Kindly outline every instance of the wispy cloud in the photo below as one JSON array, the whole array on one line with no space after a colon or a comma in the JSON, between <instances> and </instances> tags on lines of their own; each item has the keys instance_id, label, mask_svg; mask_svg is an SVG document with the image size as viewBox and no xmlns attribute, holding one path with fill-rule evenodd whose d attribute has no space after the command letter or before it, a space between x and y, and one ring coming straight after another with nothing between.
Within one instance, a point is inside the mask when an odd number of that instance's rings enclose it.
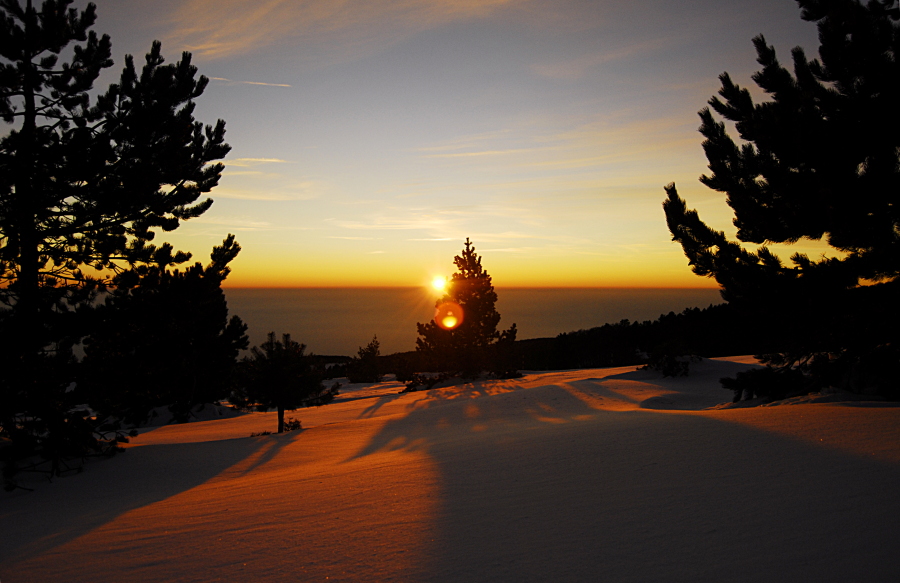
<instances>
[{"instance_id":1,"label":"wispy cloud","mask_svg":"<svg viewBox=\"0 0 900 583\"><path fill-rule=\"evenodd\" d=\"M625 46L602 51L589 53L581 56L565 60L547 61L533 64L529 67L534 74L544 77L561 80L574 80L582 78L595 69L607 63L618 61L660 50L671 44L673 39L665 38L656 38L650 40Z\"/></svg>"},{"instance_id":2,"label":"wispy cloud","mask_svg":"<svg viewBox=\"0 0 900 583\"><path fill-rule=\"evenodd\" d=\"M321 197L328 188L323 182L300 175L274 170L280 165L292 165L290 161L278 158L254 158L247 157L227 160L222 182L215 190L213 195L218 198L269 201L292 201L311 200Z\"/></svg>"},{"instance_id":3,"label":"wispy cloud","mask_svg":"<svg viewBox=\"0 0 900 583\"><path fill-rule=\"evenodd\" d=\"M286 160L274 158L237 158L228 160L225 162L227 166L238 167L251 167L266 164L273 164L290 163Z\"/></svg>"},{"instance_id":4,"label":"wispy cloud","mask_svg":"<svg viewBox=\"0 0 900 583\"><path fill-rule=\"evenodd\" d=\"M260 201L298 201L313 200L318 198L322 195L309 185L297 184L272 188L259 187L253 188L232 188L224 186L217 187L213 193L214 198L219 198Z\"/></svg>"},{"instance_id":5,"label":"wispy cloud","mask_svg":"<svg viewBox=\"0 0 900 583\"><path fill-rule=\"evenodd\" d=\"M485 17L504 7L527 2L527 0L368 0L364 2L352 2L348 0L186 0L171 17L172 28L166 43L183 47L207 58L220 58L257 51L275 43L291 40L308 46L327 44L333 50L344 51L340 58L360 56L381 46L388 46L410 35L451 22Z\"/></svg>"},{"instance_id":6,"label":"wispy cloud","mask_svg":"<svg viewBox=\"0 0 900 583\"><path fill-rule=\"evenodd\" d=\"M445 225L447 221L431 215L414 214L407 217L384 218L386 217L374 217L370 220L361 221L343 220L334 221L335 225L341 228L353 230L425 230Z\"/></svg>"},{"instance_id":7,"label":"wispy cloud","mask_svg":"<svg viewBox=\"0 0 900 583\"><path fill-rule=\"evenodd\" d=\"M528 173L539 173L545 171L559 171L580 172L586 170L608 173L634 172L624 164L645 161L647 168L660 168L663 162L682 158L692 152L699 153L693 127L693 116L642 117L635 112L620 111L589 119L579 120L565 129L553 129L553 123L544 132L530 128L519 128L496 134L493 140L469 140L461 138L442 144L430 145L417 150L421 158L442 160L470 168L482 168L486 164L495 169L498 165ZM518 188L534 186L536 178L529 176L517 184L511 183L506 186ZM549 178L561 185L564 181L562 176L555 174ZM573 174L572 179L583 183L584 175ZM647 174L646 170L637 178L644 179ZM496 190L503 185L494 185L491 190Z\"/></svg>"},{"instance_id":8,"label":"wispy cloud","mask_svg":"<svg viewBox=\"0 0 900 583\"><path fill-rule=\"evenodd\" d=\"M379 240L382 238L369 237L347 236L328 236L327 238L331 239L352 240Z\"/></svg>"},{"instance_id":9,"label":"wispy cloud","mask_svg":"<svg viewBox=\"0 0 900 583\"><path fill-rule=\"evenodd\" d=\"M512 130L508 128L501 129L472 135L468 135L449 140L440 144L417 148L418 152L446 152L482 149L484 143L495 142L510 135Z\"/></svg>"},{"instance_id":10,"label":"wispy cloud","mask_svg":"<svg viewBox=\"0 0 900 583\"><path fill-rule=\"evenodd\" d=\"M260 86L281 87L289 88L293 85L286 84L268 83L264 82L242 81L238 81L225 78L217 77L210 77L211 80L219 81L229 85L256 85Z\"/></svg>"},{"instance_id":11,"label":"wispy cloud","mask_svg":"<svg viewBox=\"0 0 900 583\"><path fill-rule=\"evenodd\" d=\"M454 208L439 208L411 209L403 207L391 207L360 220L333 219L329 221L334 227L351 231L366 231L385 234L374 238L399 241L429 242L462 241L468 236L473 236L479 243L496 245L505 252L512 252L526 242L539 242L544 245L568 247L591 243L587 238L555 233L536 227L539 210L530 211L521 208L521 201L511 201L507 203L497 202ZM420 231L422 236L404 237L400 233L411 230ZM361 239L370 237L346 237Z\"/></svg>"},{"instance_id":12,"label":"wispy cloud","mask_svg":"<svg viewBox=\"0 0 900 583\"><path fill-rule=\"evenodd\" d=\"M500 156L514 154L522 154L528 152L534 151L534 149L508 149L504 150L490 150L466 152L462 152L435 154L428 154L424 157L441 158L466 158L475 157Z\"/></svg>"},{"instance_id":13,"label":"wispy cloud","mask_svg":"<svg viewBox=\"0 0 900 583\"><path fill-rule=\"evenodd\" d=\"M258 220L244 216L237 216L221 215L213 217L208 217L204 215L194 220L196 224L224 226L231 230L240 231L253 231L266 230L272 227L271 222Z\"/></svg>"}]
</instances>

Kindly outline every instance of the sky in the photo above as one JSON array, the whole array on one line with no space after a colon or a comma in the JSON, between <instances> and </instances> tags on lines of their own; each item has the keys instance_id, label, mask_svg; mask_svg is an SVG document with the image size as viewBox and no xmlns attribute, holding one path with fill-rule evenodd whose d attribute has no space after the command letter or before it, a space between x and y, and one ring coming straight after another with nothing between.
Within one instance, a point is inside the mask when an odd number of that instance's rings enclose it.
<instances>
[{"instance_id":1,"label":"sky","mask_svg":"<svg viewBox=\"0 0 900 583\"><path fill-rule=\"evenodd\" d=\"M817 47L815 25L802 21L793 0L443 0L98 0L97 32L111 35L115 64L102 79L101 88L116 78L128 53L140 61L157 38L169 63L187 50L210 85L197 102L196 119L208 124L224 118L231 151L211 209L163 238L205 262L211 248L232 232L242 247L226 287L415 286L454 272L453 259L470 237L497 287L714 287L716 282L693 275L679 245L671 241L662 209L664 185L675 181L682 196L710 226L734 234L724 195L702 187L697 178L707 171L696 114L719 88L718 75L727 70L739 84L753 86L749 76L758 69L751 39L761 32L787 63L790 49L800 44L813 56Z\"/></svg>"}]
</instances>

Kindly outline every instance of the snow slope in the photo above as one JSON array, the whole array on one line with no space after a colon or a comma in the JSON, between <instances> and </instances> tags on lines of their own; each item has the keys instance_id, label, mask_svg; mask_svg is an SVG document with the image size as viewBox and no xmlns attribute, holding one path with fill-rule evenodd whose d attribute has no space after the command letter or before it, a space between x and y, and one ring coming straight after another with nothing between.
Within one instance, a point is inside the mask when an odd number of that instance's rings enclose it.
<instances>
[{"instance_id":1,"label":"snow slope","mask_svg":"<svg viewBox=\"0 0 900 583\"><path fill-rule=\"evenodd\" d=\"M334 404L291 414L303 421L303 431L255 438L249 434L275 428L274 412L144 430L124 455L89 465L84 473L0 497L0 578L3 582L106 581L900 581L900 564L895 559L900 501L900 408L880 402L801 403L790 406L703 410L731 399L716 380L752 365L748 358L700 362L688 378L662 379L657 373L626 368L531 373L512 381L490 381L400 395L397 382L347 386Z\"/></svg>"}]
</instances>

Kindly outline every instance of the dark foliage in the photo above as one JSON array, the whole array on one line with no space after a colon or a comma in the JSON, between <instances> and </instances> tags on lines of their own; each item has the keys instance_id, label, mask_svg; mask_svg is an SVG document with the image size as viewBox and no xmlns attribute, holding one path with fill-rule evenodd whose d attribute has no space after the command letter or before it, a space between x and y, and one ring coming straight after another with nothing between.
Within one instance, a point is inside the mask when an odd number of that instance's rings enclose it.
<instances>
[{"instance_id":1,"label":"dark foliage","mask_svg":"<svg viewBox=\"0 0 900 583\"><path fill-rule=\"evenodd\" d=\"M296 431L302 429L302 425L300 420L288 416L284 423L284 431Z\"/></svg>"},{"instance_id":2,"label":"dark foliage","mask_svg":"<svg viewBox=\"0 0 900 583\"><path fill-rule=\"evenodd\" d=\"M502 379L507 379L518 378L522 376L519 370L521 364L521 360L518 356L515 345L516 341L517 329L515 322L509 329L501 333L496 343L490 347L488 367L490 372L496 377Z\"/></svg>"},{"instance_id":3,"label":"dark foliage","mask_svg":"<svg viewBox=\"0 0 900 583\"><path fill-rule=\"evenodd\" d=\"M110 40L88 30L96 19L93 3L83 11L67 10L71 0L49 0L40 9L22 8L16 0L8 0L0 6L0 114L7 123L16 125L0 141L0 261L0 300L33 319L37 311L59 306L64 299L84 299L77 292L104 282L82 272L84 266L114 272L136 263L176 263L188 260L188 254L162 251L150 243L157 229L172 231L184 220L199 216L211 206L212 200L196 201L218 183L223 166L209 162L223 158L230 148L224 141L224 122L205 127L193 119L194 100L201 95L209 81L197 75L188 52L175 64L165 65L159 42L155 42L140 73L129 55L120 79L92 103L89 92L102 69L112 66ZM59 64L59 54L72 48L71 62Z\"/></svg>"},{"instance_id":4,"label":"dark foliage","mask_svg":"<svg viewBox=\"0 0 900 583\"><path fill-rule=\"evenodd\" d=\"M405 353L398 353L382 357L382 370L390 372L393 371L397 381L405 383L412 380L417 371L420 370L418 354L414 352L407 352Z\"/></svg>"},{"instance_id":5,"label":"dark foliage","mask_svg":"<svg viewBox=\"0 0 900 583\"><path fill-rule=\"evenodd\" d=\"M227 398L230 393L239 351L248 347L245 324L235 315L229 319L226 299L221 287L230 270L228 266L241 249L230 234L222 245L213 249L210 263L204 268L199 262L182 271L144 265L119 274L114 281L115 286L97 312L95 325L85 344L85 352L78 389L102 417L112 417L130 424L141 424L153 407L169 406L176 421L186 421L193 406Z\"/></svg>"},{"instance_id":6,"label":"dark foliage","mask_svg":"<svg viewBox=\"0 0 900 583\"><path fill-rule=\"evenodd\" d=\"M770 401L780 400L789 396L803 394L810 392L808 381L802 372L797 369L780 370L767 367L768 368L753 369L737 374L735 378L724 378L720 379L723 388L734 391L733 402L760 397Z\"/></svg>"},{"instance_id":7,"label":"dark foliage","mask_svg":"<svg viewBox=\"0 0 900 583\"><path fill-rule=\"evenodd\" d=\"M509 345L506 356L517 375L519 370L557 370L650 364L664 368L666 362L677 361L670 370L673 375L690 366L691 355L706 357L727 356L777 351L786 347L781 334L773 332L771 326L729 304L721 304L704 308L689 308L679 313L662 314L658 319L636 322L625 320L595 328L564 333L552 338L517 340ZM405 352L382 356L382 371L396 373L400 382L414 381L421 387L436 375L415 374L430 370L422 352Z\"/></svg>"},{"instance_id":8,"label":"dark foliage","mask_svg":"<svg viewBox=\"0 0 900 583\"><path fill-rule=\"evenodd\" d=\"M671 377L688 376L690 373L690 366L692 362L698 362L701 358L692 354L686 354L676 347L670 346L664 346L660 352L650 355L649 362L641 368L648 370L655 370L662 373L663 377Z\"/></svg>"},{"instance_id":9,"label":"dark foliage","mask_svg":"<svg viewBox=\"0 0 900 583\"><path fill-rule=\"evenodd\" d=\"M779 334L773 334L770 325L753 318L730 304L720 304L703 309L689 308L678 314L672 312L662 315L656 320L640 322L625 320L595 328L560 334L556 337L524 340L515 342L515 353L521 368L528 370L556 370L649 364L655 361L662 365L667 361L690 355L708 357L758 353L777 350L784 347Z\"/></svg>"},{"instance_id":10,"label":"dark foliage","mask_svg":"<svg viewBox=\"0 0 900 583\"><path fill-rule=\"evenodd\" d=\"M381 381L383 376L381 371L380 354L380 344L377 339L377 334L369 344L358 349L358 355L351 360L347 365L346 374L348 381L352 383L376 383Z\"/></svg>"},{"instance_id":11,"label":"dark foliage","mask_svg":"<svg viewBox=\"0 0 900 583\"><path fill-rule=\"evenodd\" d=\"M505 346L515 341L516 325L501 333L496 329L501 317L495 307L497 296L492 284L491 276L484 270L471 242L467 239L462 254L453 258L458 271L452 275L446 294L436 302L436 308L453 301L462 309L463 317L459 325L446 330L433 320L424 324L417 323L419 337L416 342L417 348L429 370L439 370L461 375L466 378L476 378L485 371L503 375L510 374L510 363L498 360L498 342Z\"/></svg>"},{"instance_id":12,"label":"dark foliage","mask_svg":"<svg viewBox=\"0 0 900 583\"><path fill-rule=\"evenodd\" d=\"M704 224L669 184L664 208L673 239L681 244L695 274L714 278L721 285L723 297L781 332L787 346L764 359L786 373L795 368L818 379L813 383L835 382L847 389L861 391L897 385L890 377L874 377L860 368L875 355L896 355L900 317L896 298L900 296L900 110L900 13L896 0L871 0L867 5L854 0L798 0L803 19L817 23L820 41L819 58L809 61L800 47L793 49L793 73L781 65L762 35L753 39L761 69L752 79L771 99L756 104L747 90L735 84L727 73L721 75L722 90L708 102L714 112L732 123L744 145L738 145L708 108L701 111L703 143L711 174L700 177L703 184L725 194L734 214L738 240L762 246L752 252ZM813 260L798 252L787 266L765 245L803 240L825 240L834 250L834 256Z\"/></svg>"},{"instance_id":13,"label":"dark foliage","mask_svg":"<svg viewBox=\"0 0 900 583\"><path fill-rule=\"evenodd\" d=\"M70 9L71 0L46 0L36 8L31 1L3 0L0 4L0 118L11 127L0 138L0 302L7 308L0 317L2 345L0 388L0 437L14 440L18 457L32 454L52 458L57 469L63 456L106 446L77 408L77 394L69 389L75 377L72 346L84 335L96 294L114 274L140 264L170 265L188 260L189 255L151 244L157 230L168 231L206 211L213 201L197 199L217 185L223 166L209 163L224 157L230 149L224 141L224 121L206 127L193 119L194 100L203 93L208 79L197 75L188 52L175 64L164 64L159 43L154 43L140 72L129 55L119 80L93 100L93 85L104 68L112 66L110 39L90 31L96 19L94 3L82 10Z\"/></svg>"},{"instance_id":14,"label":"dark foliage","mask_svg":"<svg viewBox=\"0 0 900 583\"><path fill-rule=\"evenodd\" d=\"M88 458L110 456L123 450L121 445L136 435L136 431L102 430L97 428L88 409L68 405L70 400L65 398L66 390L53 396L59 400L65 400L65 405L51 403L40 409L43 415L17 414L13 415L10 423L4 426L4 434L0 439L0 459L3 463L2 480L4 489L10 491L19 488L29 489L21 485L19 477L23 473L37 473L46 475L48 479L70 473L79 473Z\"/></svg>"},{"instance_id":15,"label":"dark foliage","mask_svg":"<svg viewBox=\"0 0 900 583\"><path fill-rule=\"evenodd\" d=\"M351 356L327 355L309 354L314 367L321 370L323 374L323 379L330 379L346 377L347 365L353 360Z\"/></svg>"},{"instance_id":16,"label":"dark foliage","mask_svg":"<svg viewBox=\"0 0 900 583\"><path fill-rule=\"evenodd\" d=\"M404 390L401 393L415 392L421 390L429 390L433 388L438 384L449 379L453 378L454 374L446 372L435 374L413 373L406 382Z\"/></svg>"},{"instance_id":17,"label":"dark foliage","mask_svg":"<svg viewBox=\"0 0 900 583\"><path fill-rule=\"evenodd\" d=\"M231 400L233 404L242 408L255 408L263 412L274 407L278 411L277 432L281 434L284 430L284 411L306 406L330 401L333 396L322 384L322 371L313 366L313 359L305 353L306 346L291 339L290 334L284 334L281 340L277 340L275 332L269 332L267 341L259 347L254 346L251 350L251 355L242 361L240 384L232 393Z\"/></svg>"}]
</instances>

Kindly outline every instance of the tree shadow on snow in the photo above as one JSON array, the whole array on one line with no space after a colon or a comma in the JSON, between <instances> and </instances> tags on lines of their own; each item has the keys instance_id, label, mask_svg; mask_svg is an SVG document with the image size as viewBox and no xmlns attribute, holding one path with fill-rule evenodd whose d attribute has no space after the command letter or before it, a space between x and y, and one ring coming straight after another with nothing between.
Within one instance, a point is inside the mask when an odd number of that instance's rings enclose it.
<instances>
[{"instance_id":1,"label":"tree shadow on snow","mask_svg":"<svg viewBox=\"0 0 900 583\"><path fill-rule=\"evenodd\" d=\"M38 486L34 492L20 491L0 496L0 565L25 560L76 539L130 511L159 502L187 491L206 482L231 468L246 473L266 463L292 440L292 432L283 435L180 444L166 444L132 447L110 459L87 465L83 473L58 479Z\"/></svg>"},{"instance_id":2,"label":"tree shadow on snow","mask_svg":"<svg viewBox=\"0 0 900 583\"><path fill-rule=\"evenodd\" d=\"M474 399L434 400L419 405L402 418L390 420L354 458L385 451L406 450L428 453L438 472L440 489L434 541L422 541L425 581L623 581L898 580L900 568L894 560L895 517L900 513L900 465L839 451L707 415L645 411L599 411L567 387L552 385Z\"/></svg>"}]
</instances>

